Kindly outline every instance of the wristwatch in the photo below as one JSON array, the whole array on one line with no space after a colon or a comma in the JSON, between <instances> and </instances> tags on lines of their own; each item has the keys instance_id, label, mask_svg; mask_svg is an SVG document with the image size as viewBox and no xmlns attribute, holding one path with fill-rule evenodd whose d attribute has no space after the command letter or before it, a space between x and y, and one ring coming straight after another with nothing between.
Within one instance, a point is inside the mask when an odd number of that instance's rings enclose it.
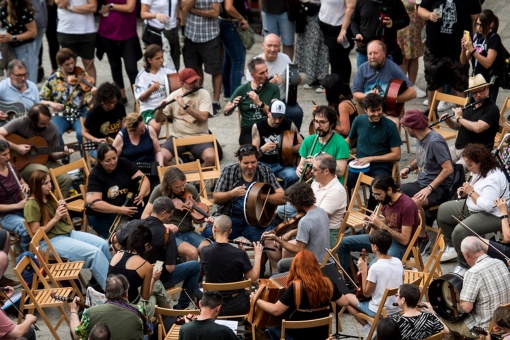
<instances>
[{"instance_id":1,"label":"wristwatch","mask_svg":"<svg viewBox=\"0 0 510 340\"><path fill-rule=\"evenodd\" d=\"M12 40L13 42L17 42L17 36L16 35L12 35Z\"/></svg>"},{"instance_id":2,"label":"wristwatch","mask_svg":"<svg viewBox=\"0 0 510 340\"><path fill-rule=\"evenodd\" d=\"M187 110L189 108L189 104L185 104L185 107L184 105L183 110Z\"/></svg>"},{"instance_id":3,"label":"wristwatch","mask_svg":"<svg viewBox=\"0 0 510 340\"><path fill-rule=\"evenodd\" d=\"M261 109L263 109L265 107L265 103L263 101L262 104L258 107Z\"/></svg>"},{"instance_id":4,"label":"wristwatch","mask_svg":"<svg viewBox=\"0 0 510 340\"><path fill-rule=\"evenodd\" d=\"M114 5L113 3L109 3L107 6L108 10L112 10Z\"/></svg>"}]
</instances>

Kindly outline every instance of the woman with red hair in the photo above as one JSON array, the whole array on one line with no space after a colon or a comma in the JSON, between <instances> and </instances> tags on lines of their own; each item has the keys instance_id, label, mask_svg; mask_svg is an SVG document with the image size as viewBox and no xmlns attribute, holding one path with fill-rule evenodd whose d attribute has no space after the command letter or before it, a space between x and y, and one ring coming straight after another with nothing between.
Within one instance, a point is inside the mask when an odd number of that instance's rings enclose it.
<instances>
[{"instance_id":1,"label":"woman with red hair","mask_svg":"<svg viewBox=\"0 0 510 340\"><path fill-rule=\"evenodd\" d=\"M299 252L293 259L287 280L287 289L276 303L272 303L258 299L256 303L258 307L275 316L285 314L284 320L295 321L308 320L326 317L330 314L330 302L334 300L338 305L347 303L347 300L329 278L323 275L315 256L311 251L305 249ZM328 329L325 327L318 328L293 330L286 331L286 339L291 339L295 340L304 339L328 339ZM276 340L280 339L281 331L281 327L269 328L269 331L271 340ZM296 292L298 286L301 292L299 305L297 305Z\"/></svg>"}]
</instances>

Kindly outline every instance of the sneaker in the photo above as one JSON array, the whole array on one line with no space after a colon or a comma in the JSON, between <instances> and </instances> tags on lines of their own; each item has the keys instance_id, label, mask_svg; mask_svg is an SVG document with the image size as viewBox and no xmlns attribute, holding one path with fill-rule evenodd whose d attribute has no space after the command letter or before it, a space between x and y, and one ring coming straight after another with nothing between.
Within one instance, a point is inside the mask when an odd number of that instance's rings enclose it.
<instances>
[{"instance_id":1,"label":"sneaker","mask_svg":"<svg viewBox=\"0 0 510 340\"><path fill-rule=\"evenodd\" d=\"M320 84L319 80L314 80L313 82L303 85L303 88L306 89L312 89L320 85Z\"/></svg>"},{"instance_id":2,"label":"sneaker","mask_svg":"<svg viewBox=\"0 0 510 340\"><path fill-rule=\"evenodd\" d=\"M428 106L428 99L425 99L423 102L423 104L424 106Z\"/></svg>"},{"instance_id":3,"label":"sneaker","mask_svg":"<svg viewBox=\"0 0 510 340\"><path fill-rule=\"evenodd\" d=\"M221 104L217 102L214 102L212 105L213 111L212 115L209 115L213 117L214 117L218 115L221 111Z\"/></svg>"},{"instance_id":4,"label":"sneaker","mask_svg":"<svg viewBox=\"0 0 510 340\"><path fill-rule=\"evenodd\" d=\"M446 262L457 258L458 256L458 255L455 249L451 246L447 246L440 260L441 264L442 262Z\"/></svg>"},{"instance_id":5,"label":"sneaker","mask_svg":"<svg viewBox=\"0 0 510 340\"><path fill-rule=\"evenodd\" d=\"M1 280L0 278L0 287L4 287L9 286L13 288L16 288L22 285L19 283L21 282L13 280L5 276L3 276Z\"/></svg>"},{"instance_id":6,"label":"sneaker","mask_svg":"<svg viewBox=\"0 0 510 340\"><path fill-rule=\"evenodd\" d=\"M414 85L414 88L416 92L416 97L419 98L425 98L427 95L427 93L416 85Z\"/></svg>"},{"instance_id":7,"label":"sneaker","mask_svg":"<svg viewBox=\"0 0 510 340\"><path fill-rule=\"evenodd\" d=\"M418 243L420 250L421 255L423 256L427 254L431 247L431 242L427 234L426 237L418 237Z\"/></svg>"},{"instance_id":8,"label":"sneaker","mask_svg":"<svg viewBox=\"0 0 510 340\"><path fill-rule=\"evenodd\" d=\"M315 91L317 93L324 93L324 89L321 85L317 87Z\"/></svg>"},{"instance_id":9,"label":"sneaker","mask_svg":"<svg viewBox=\"0 0 510 340\"><path fill-rule=\"evenodd\" d=\"M439 105L438 103L437 111L439 111L439 112L447 110L453 107L455 105L452 103L441 101L440 101Z\"/></svg>"}]
</instances>

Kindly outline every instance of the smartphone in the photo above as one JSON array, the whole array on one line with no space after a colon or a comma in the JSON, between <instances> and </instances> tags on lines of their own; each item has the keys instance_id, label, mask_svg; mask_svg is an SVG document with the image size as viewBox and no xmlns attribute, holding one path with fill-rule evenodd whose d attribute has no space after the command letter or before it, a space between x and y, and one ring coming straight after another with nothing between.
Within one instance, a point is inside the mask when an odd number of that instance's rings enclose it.
<instances>
[{"instance_id":1,"label":"smartphone","mask_svg":"<svg viewBox=\"0 0 510 340\"><path fill-rule=\"evenodd\" d=\"M153 268L153 271L162 270L162 269L164 262L162 261L156 261L156 262Z\"/></svg>"},{"instance_id":2,"label":"smartphone","mask_svg":"<svg viewBox=\"0 0 510 340\"><path fill-rule=\"evenodd\" d=\"M464 30L464 39L465 37L466 41L470 41L471 39L470 32L466 30Z\"/></svg>"}]
</instances>

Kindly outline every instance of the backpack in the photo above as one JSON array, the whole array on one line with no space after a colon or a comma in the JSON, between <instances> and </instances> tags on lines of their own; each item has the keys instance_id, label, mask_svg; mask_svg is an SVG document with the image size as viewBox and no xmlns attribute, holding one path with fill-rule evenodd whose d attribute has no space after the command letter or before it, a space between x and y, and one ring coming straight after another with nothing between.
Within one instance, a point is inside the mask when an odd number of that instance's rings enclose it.
<instances>
[{"instance_id":1,"label":"backpack","mask_svg":"<svg viewBox=\"0 0 510 340\"><path fill-rule=\"evenodd\" d=\"M31 266L27 266L22 272L21 275L23 279L27 284L29 287L32 283L35 272L35 271ZM41 267L40 266L39 262L34 254L28 251L24 251L26 252L21 253L18 258L16 264L17 265L25 256L29 256L37 266L39 268Z\"/></svg>"}]
</instances>

